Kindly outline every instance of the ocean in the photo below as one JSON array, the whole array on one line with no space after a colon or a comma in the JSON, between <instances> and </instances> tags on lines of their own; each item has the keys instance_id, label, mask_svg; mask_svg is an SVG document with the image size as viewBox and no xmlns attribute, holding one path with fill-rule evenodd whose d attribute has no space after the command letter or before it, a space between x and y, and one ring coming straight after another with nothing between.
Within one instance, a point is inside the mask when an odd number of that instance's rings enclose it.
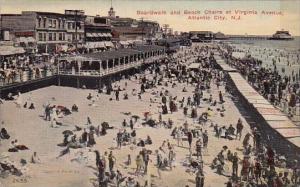
<instances>
[{"instance_id":1,"label":"ocean","mask_svg":"<svg viewBox=\"0 0 300 187\"><path fill-rule=\"evenodd\" d=\"M296 36L295 38L294 36L294 40L247 40L229 40L233 42L233 43L237 42L242 44L246 44L250 46L258 46L264 48L270 48L287 50L292 51L298 51L298 54L300 54L300 36Z\"/></svg>"},{"instance_id":2,"label":"ocean","mask_svg":"<svg viewBox=\"0 0 300 187\"><path fill-rule=\"evenodd\" d=\"M241 58L250 55L255 58L261 60L264 67L271 68L273 69L273 63L275 63L280 74L283 75L292 76L297 75L295 76L300 76L300 37L298 36L291 40L228 40L231 46L235 48L237 52L234 53L234 56Z\"/></svg>"}]
</instances>

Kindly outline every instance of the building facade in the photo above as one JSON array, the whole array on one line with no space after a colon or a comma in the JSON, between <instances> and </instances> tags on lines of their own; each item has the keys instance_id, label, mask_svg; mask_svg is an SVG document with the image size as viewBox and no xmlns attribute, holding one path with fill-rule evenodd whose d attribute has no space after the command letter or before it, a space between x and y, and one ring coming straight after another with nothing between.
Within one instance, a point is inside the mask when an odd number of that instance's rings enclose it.
<instances>
[{"instance_id":1,"label":"building facade","mask_svg":"<svg viewBox=\"0 0 300 187\"><path fill-rule=\"evenodd\" d=\"M89 51L97 51L101 50L102 51L106 49L113 48L114 48L114 44L112 42L112 30L110 26L102 22L102 20L99 21L99 16L87 16L85 22L85 48Z\"/></svg>"},{"instance_id":2,"label":"building facade","mask_svg":"<svg viewBox=\"0 0 300 187\"><path fill-rule=\"evenodd\" d=\"M42 53L48 53L55 52L63 46L68 49L77 47L84 42L84 21L85 17L83 11L75 10L66 10L65 14L48 12L24 11L20 14L2 14L2 27L10 31L10 39L17 42L21 40L25 41L25 42L33 39L37 46L36 45L37 52Z\"/></svg>"}]
</instances>

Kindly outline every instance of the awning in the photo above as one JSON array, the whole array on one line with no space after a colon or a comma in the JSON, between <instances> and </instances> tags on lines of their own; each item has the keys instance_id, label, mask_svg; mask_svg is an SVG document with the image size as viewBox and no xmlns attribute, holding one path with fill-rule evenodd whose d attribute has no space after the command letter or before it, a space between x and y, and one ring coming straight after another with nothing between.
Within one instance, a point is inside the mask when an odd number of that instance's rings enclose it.
<instances>
[{"instance_id":1,"label":"awning","mask_svg":"<svg viewBox=\"0 0 300 187\"><path fill-rule=\"evenodd\" d=\"M37 41L32 37L27 37L28 44L29 43L35 43Z\"/></svg>"},{"instance_id":2,"label":"awning","mask_svg":"<svg viewBox=\"0 0 300 187\"><path fill-rule=\"evenodd\" d=\"M86 36L89 37L93 37L92 33L87 33Z\"/></svg>"},{"instance_id":3,"label":"awning","mask_svg":"<svg viewBox=\"0 0 300 187\"><path fill-rule=\"evenodd\" d=\"M112 37L112 34L111 33L107 33L107 37Z\"/></svg>"},{"instance_id":4,"label":"awning","mask_svg":"<svg viewBox=\"0 0 300 187\"><path fill-rule=\"evenodd\" d=\"M105 43L103 42L87 42L85 45L86 48L92 48L90 49L97 48L105 48Z\"/></svg>"},{"instance_id":5,"label":"awning","mask_svg":"<svg viewBox=\"0 0 300 187\"><path fill-rule=\"evenodd\" d=\"M109 41L105 41L105 46L108 47L114 47L113 43Z\"/></svg>"},{"instance_id":6,"label":"awning","mask_svg":"<svg viewBox=\"0 0 300 187\"><path fill-rule=\"evenodd\" d=\"M5 56L17 54L21 54L25 53L25 51L22 47L6 46L0 46L0 56Z\"/></svg>"},{"instance_id":7,"label":"awning","mask_svg":"<svg viewBox=\"0 0 300 187\"><path fill-rule=\"evenodd\" d=\"M34 43L37 41L32 37L18 37L20 38L16 38L16 43L26 43L24 44L30 43Z\"/></svg>"},{"instance_id":8,"label":"awning","mask_svg":"<svg viewBox=\"0 0 300 187\"><path fill-rule=\"evenodd\" d=\"M97 42L97 48L105 48L105 43L103 42Z\"/></svg>"},{"instance_id":9,"label":"awning","mask_svg":"<svg viewBox=\"0 0 300 187\"><path fill-rule=\"evenodd\" d=\"M128 42L126 41L120 41L120 44L123 45L128 45Z\"/></svg>"},{"instance_id":10,"label":"awning","mask_svg":"<svg viewBox=\"0 0 300 187\"><path fill-rule=\"evenodd\" d=\"M134 41L130 40L125 41L128 43L126 44L133 44L133 42Z\"/></svg>"}]
</instances>

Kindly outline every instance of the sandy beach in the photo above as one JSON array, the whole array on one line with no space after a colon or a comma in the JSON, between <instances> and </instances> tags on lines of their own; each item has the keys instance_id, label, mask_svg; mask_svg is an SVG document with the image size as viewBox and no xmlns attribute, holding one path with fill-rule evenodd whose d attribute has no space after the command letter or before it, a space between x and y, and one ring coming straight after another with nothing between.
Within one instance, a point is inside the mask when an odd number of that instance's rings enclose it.
<instances>
[{"instance_id":1,"label":"sandy beach","mask_svg":"<svg viewBox=\"0 0 300 187\"><path fill-rule=\"evenodd\" d=\"M153 151L150 157L152 161L149 166L151 182L154 186L165 187L184 186L188 184L191 186L195 185L195 174L186 172L188 168L182 165L189 153L187 140L183 142L184 147L178 147L175 139L170 136L172 129L145 127L141 126L144 112L150 112L152 119L158 120L161 98L151 94L152 91L168 90L174 98L176 96L180 99L192 95L193 87L179 82L175 88L160 86L154 89L148 89L140 101L137 96L131 96L131 89L139 89L138 80L124 80L114 83L124 89L126 81L129 100L123 100L122 96L125 91L120 92L120 101L116 101L114 95L98 94L96 90L80 89L52 86L22 94L23 102L34 103L36 109L30 110L22 107L18 108L13 101L6 101L0 107L1 121L5 122L0 127L5 127L12 139L1 141L0 152L19 166L21 157L27 161L24 175L20 177L10 176L0 179L4 186L17 187L68 187L97 186L97 171L95 167L95 155L94 150L98 150L102 154L106 151L112 151L117 160L116 169L120 170L124 175L133 177L143 185L148 176L134 176L135 166L134 160L141 148L134 145L128 145L117 150L115 140L118 130L123 129L122 122L125 118L128 122L131 116L123 115L126 111L141 117L136 124L137 138L145 139L149 134L153 141L153 145L146 145L146 148ZM229 178L216 174L209 166L213 159L222 149L225 144L232 151L242 155L238 148L242 148L242 142L237 140L218 139L214 135L213 128L209 127L210 123L216 123L220 126L236 125L238 118L242 119L244 126L244 135L250 128L234 104L231 97L224 96L225 117L221 117L216 108L222 106L218 104L213 110L210 122L203 126L203 130L207 130L209 137L208 150L203 154L205 181L207 187L224 186ZM105 136L96 137L96 146L89 148L71 149L71 153L57 159L62 148L56 145L63 141L62 131L67 130L74 130L76 125L83 128L88 128L87 121L88 115L92 121L92 125L97 126L106 121L115 129L109 130ZM175 168L171 171L162 171L162 179L158 178L157 170L154 165L155 161L154 151L158 149L164 140L168 140L174 145L176 154ZM43 119L44 113L43 105L48 102L52 105L61 105L70 108L75 103L80 110L57 120L65 125L56 128L51 127L50 122ZM192 127L199 126L189 117L185 117L181 108L177 112L161 116L165 122L169 118L174 121L174 126L181 126L186 120ZM7 152L10 142L16 138L19 143L28 146L29 150L13 153ZM29 164L33 152L37 152L41 160L40 164ZM218 90L215 84L212 84L211 93L214 98L218 98ZM209 104L202 101L198 113L206 111ZM133 161L129 167L124 164L129 153ZM85 98L90 93L96 98L94 104ZM231 175L231 163L227 162L226 167ZM208 98L210 93L205 92L203 97ZM181 92L184 86L189 92ZM224 94L224 85L219 88ZM150 98L154 99L155 103L150 103ZM80 136L81 132L76 132ZM195 143L194 139L193 148Z\"/></svg>"}]
</instances>

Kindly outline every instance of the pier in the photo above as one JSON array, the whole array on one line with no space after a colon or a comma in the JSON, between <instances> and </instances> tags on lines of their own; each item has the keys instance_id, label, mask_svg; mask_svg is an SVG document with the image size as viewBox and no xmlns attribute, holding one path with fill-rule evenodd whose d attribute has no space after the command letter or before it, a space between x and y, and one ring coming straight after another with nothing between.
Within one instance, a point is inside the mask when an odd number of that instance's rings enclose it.
<instances>
[{"instance_id":1,"label":"pier","mask_svg":"<svg viewBox=\"0 0 300 187\"><path fill-rule=\"evenodd\" d=\"M228 39L231 40L268 40L271 36L255 35L228 35Z\"/></svg>"}]
</instances>

